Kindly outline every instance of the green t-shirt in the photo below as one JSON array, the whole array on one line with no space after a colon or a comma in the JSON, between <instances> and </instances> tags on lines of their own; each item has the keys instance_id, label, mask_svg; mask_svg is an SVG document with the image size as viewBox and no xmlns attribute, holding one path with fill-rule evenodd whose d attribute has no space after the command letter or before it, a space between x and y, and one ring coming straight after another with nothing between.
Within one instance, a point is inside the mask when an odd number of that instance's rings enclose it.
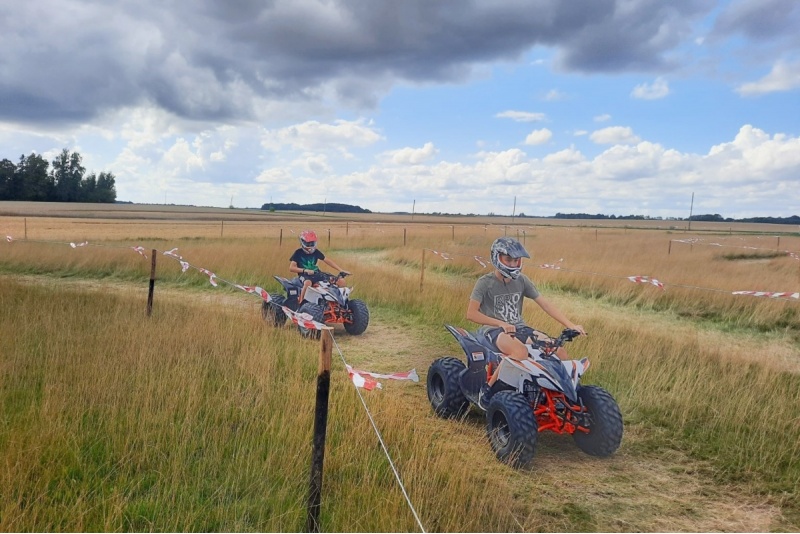
<instances>
[{"instance_id":1,"label":"green t-shirt","mask_svg":"<svg viewBox=\"0 0 800 534\"><path fill-rule=\"evenodd\" d=\"M491 272L480 277L475 285L470 298L480 303L479 310L483 314L493 318L501 320L509 324L516 325L524 324L522 317L522 309L523 297L535 299L541 295L538 290L529 278L523 274L519 275L517 279L501 281Z\"/></svg>"}]
</instances>

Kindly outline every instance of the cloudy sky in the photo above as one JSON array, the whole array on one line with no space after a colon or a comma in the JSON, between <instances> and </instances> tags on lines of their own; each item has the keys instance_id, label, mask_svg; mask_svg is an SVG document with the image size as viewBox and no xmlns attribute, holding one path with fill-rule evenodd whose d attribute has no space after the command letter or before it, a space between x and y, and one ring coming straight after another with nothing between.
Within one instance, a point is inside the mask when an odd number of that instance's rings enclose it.
<instances>
[{"instance_id":1,"label":"cloudy sky","mask_svg":"<svg viewBox=\"0 0 800 534\"><path fill-rule=\"evenodd\" d=\"M0 4L0 157L15 162L35 151L51 161L64 147L82 154L87 171L114 173L120 201L259 208L265 202L342 202L380 211L547 215L576 212L686 217L694 194L694 213L719 213L726 217L800 215L800 3L796 0L302 0L30 0Z\"/></svg>"}]
</instances>

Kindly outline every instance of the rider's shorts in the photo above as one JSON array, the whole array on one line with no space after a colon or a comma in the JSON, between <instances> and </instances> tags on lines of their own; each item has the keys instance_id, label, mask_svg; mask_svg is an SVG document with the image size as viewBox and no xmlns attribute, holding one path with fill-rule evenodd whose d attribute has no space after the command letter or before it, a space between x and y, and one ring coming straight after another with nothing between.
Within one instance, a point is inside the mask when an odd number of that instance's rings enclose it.
<instances>
[{"instance_id":1,"label":"rider's shorts","mask_svg":"<svg viewBox=\"0 0 800 534\"><path fill-rule=\"evenodd\" d=\"M528 343L529 339L536 340L549 340L551 338L545 334L526 325L517 325L516 330L515 337L524 343ZM497 346L497 339L503 332L503 327L481 326L476 333L481 336L482 336L489 341L494 349L500 352Z\"/></svg>"},{"instance_id":2,"label":"rider's shorts","mask_svg":"<svg viewBox=\"0 0 800 534\"><path fill-rule=\"evenodd\" d=\"M317 283L330 280L330 275L321 271L317 271L310 275L306 274L301 274L297 277L302 281L309 280L313 283Z\"/></svg>"}]
</instances>

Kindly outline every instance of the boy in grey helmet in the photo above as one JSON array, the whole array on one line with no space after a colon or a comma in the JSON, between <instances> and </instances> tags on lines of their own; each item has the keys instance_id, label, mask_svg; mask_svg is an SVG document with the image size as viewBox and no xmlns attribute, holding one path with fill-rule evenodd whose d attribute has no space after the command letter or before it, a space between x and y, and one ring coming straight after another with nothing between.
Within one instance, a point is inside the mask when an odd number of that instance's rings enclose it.
<instances>
[{"instance_id":1,"label":"boy in grey helmet","mask_svg":"<svg viewBox=\"0 0 800 534\"><path fill-rule=\"evenodd\" d=\"M566 327L586 335L583 326L573 323L554 305L542 296L528 277L520 272L522 259L531 257L522 244L510 237L500 237L493 242L491 249L491 262L495 270L479 278L472 292L465 318L481 325L477 334L486 337L499 352L515 360L524 360L529 357L525 343L529 344L535 339L550 339L547 335L524 324L522 317L522 306L524 297L528 297L538 304L547 314ZM486 404L498 375L496 371L480 391L479 402L483 408ZM556 353L561 359L569 359L562 346Z\"/></svg>"}]
</instances>

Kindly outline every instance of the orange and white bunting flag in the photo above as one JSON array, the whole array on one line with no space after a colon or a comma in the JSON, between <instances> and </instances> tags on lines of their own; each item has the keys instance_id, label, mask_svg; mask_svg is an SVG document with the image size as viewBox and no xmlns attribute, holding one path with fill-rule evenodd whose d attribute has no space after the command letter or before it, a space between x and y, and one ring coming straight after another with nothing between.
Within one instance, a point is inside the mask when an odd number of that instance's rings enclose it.
<instances>
[{"instance_id":1,"label":"orange and white bunting flag","mask_svg":"<svg viewBox=\"0 0 800 534\"><path fill-rule=\"evenodd\" d=\"M85 242L77 243L71 242L70 245L73 249L75 248L87 246L89 244L88 241L83 241Z\"/></svg>"},{"instance_id":2,"label":"orange and white bunting flag","mask_svg":"<svg viewBox=\"0 0 800 534\"><path fill-rule=\"evenodd\" d=\"M146 259L147 257L145 250L142 246L133 246L132 249L141 255Z\"/></svg>"}]
</instances>

